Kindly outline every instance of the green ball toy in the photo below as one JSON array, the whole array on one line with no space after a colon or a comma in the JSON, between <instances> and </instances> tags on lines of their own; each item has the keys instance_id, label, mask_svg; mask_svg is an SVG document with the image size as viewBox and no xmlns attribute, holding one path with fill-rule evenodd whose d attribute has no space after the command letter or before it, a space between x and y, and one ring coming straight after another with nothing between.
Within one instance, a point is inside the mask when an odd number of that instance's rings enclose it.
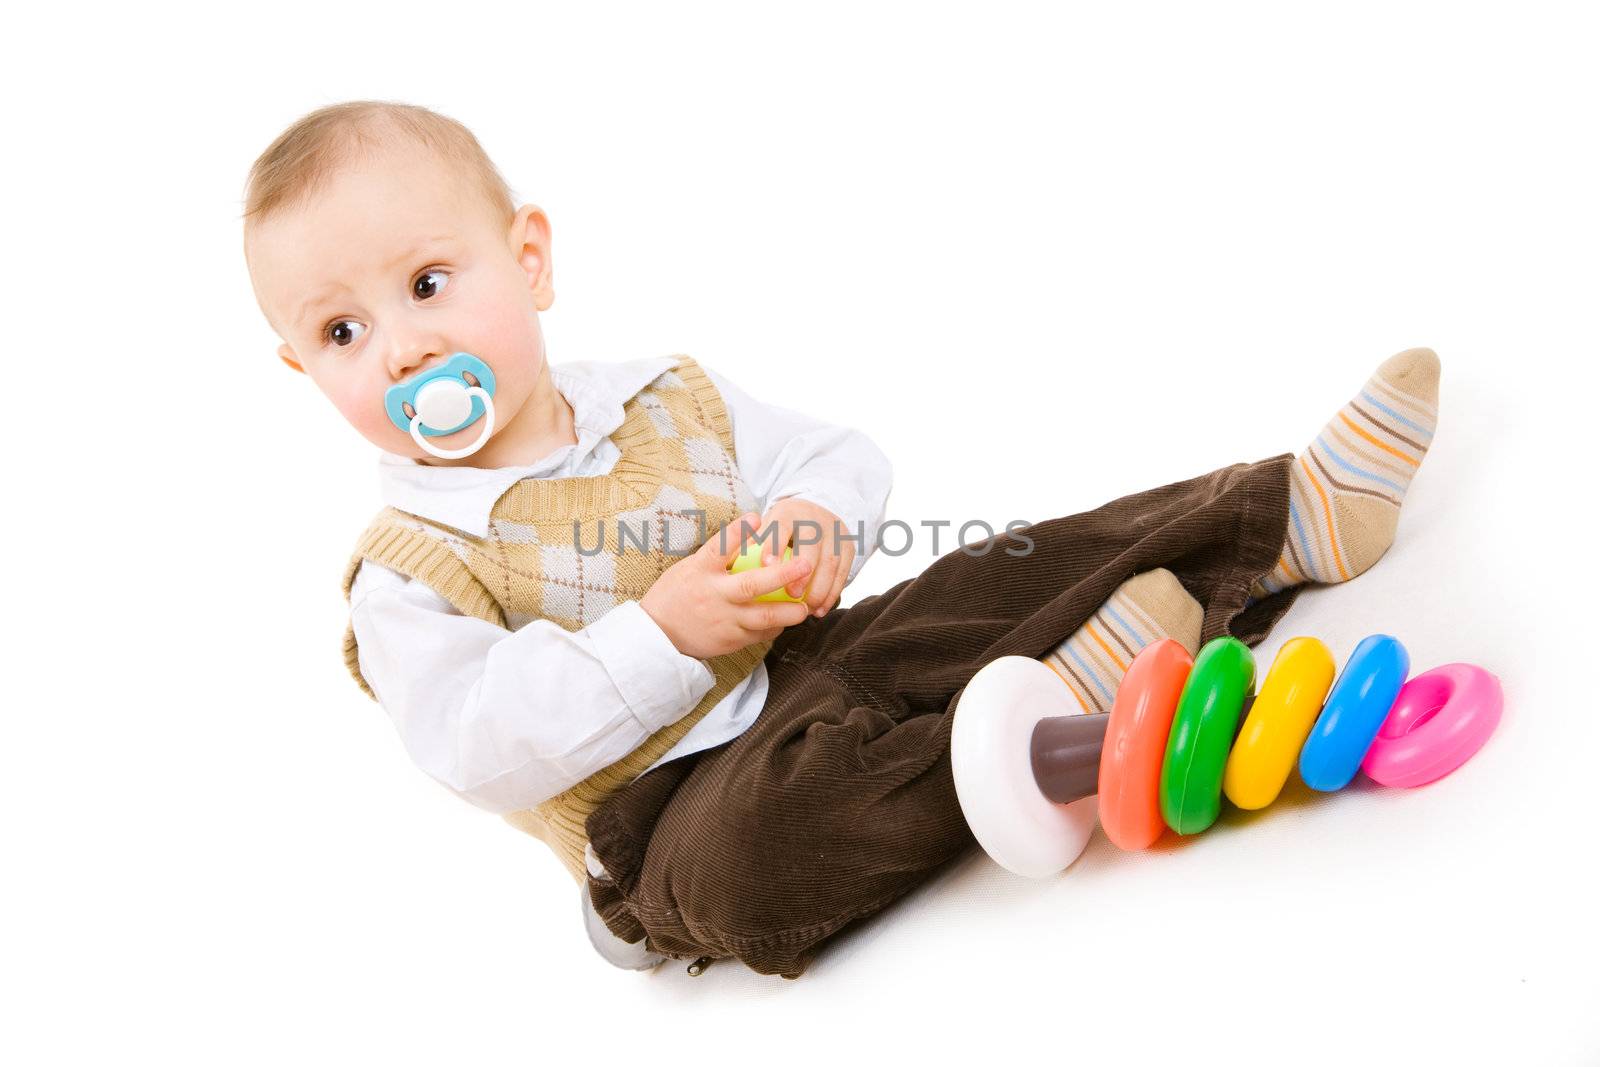
<instances>
[{"instance_id":1,"label":"green ball toy","mask_svg":"<svg viewBox=\"0 0 1600 1067\"><path fill-rule=\"evenodd\" d=\"M761 554L765 546L760 543L753 543L746 546L729 568L729 573L738 574L750 570L757 569L762 566ZM758 602L778 602L803 603L805 598L790 596L784 586L753 598ZM788 562L794 555L792 546L786 546L781 562Z\"/></svg>"}]
</instances>

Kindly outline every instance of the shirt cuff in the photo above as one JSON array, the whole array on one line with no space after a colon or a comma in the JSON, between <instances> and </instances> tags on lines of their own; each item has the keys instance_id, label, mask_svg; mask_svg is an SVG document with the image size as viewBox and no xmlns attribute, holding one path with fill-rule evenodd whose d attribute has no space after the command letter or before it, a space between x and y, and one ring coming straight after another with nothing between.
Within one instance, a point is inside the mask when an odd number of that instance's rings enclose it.
<instances>
[{"instance_id":1,"label":"shirt cuff","mask_svg":"<svg viewBox=\"0 0 1600 1067\"><path fill-rule=\"evenodd\" d=\"M635 717L653 733L686 715L715 684L715 675L702 660L680 653L664 632L636 600L623 601L585 628L612 680Z\"/></svg>"}]
</instances>

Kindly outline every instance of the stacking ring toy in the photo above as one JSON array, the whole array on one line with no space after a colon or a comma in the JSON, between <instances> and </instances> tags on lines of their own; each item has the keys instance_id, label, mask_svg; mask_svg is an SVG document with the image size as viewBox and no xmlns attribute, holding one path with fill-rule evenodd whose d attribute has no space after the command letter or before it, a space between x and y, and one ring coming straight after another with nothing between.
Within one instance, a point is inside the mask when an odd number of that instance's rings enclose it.
<instances>
[{"instance_id":1,"label":"stacking ring toy","mask_svg":"<svg viewBox=\"0 0 1600 1067\"><path fill-rule=\"evenodd\" d=\"M1168 738L1180 696L1193 665L1193 658L1183 645L1169 637L1149 645L1134 658L1118 688L1108 722L1098 776L1100 822L1109 839L1124 851L1149 848L1163 833L1166 827L1160 810L1159 783Z\"/></svg>"},{"instance_id":2,"label":"stacking ring toy","mask_svg":"<svg viewBox=\"0 0 1600 1067\"><path fill-rule=\"evenodd\" d=\"M1201 648L1179 700L1162 767L1160 783L1161 811L1166 824L1181 835L1202 832L1220 815L1220 796L1224 769L1243 706L1254 680L1254 659L1248 648L1234 637L1218 637Z\"/></svg>"},{"instance_id":3,"label":"stacking ring toy","mask_svg":"<svg viewBox=\"0 0 1600 1067\"><path fill-rule=\"evenodd\" d=\"M1302 750L1299 763L1300 775L1309 787L1321 791L1337 791L1351 782L1395 701L1409 671L1409 655L1399 640L1387 635L1372 635L1360 642L1343 669Z\"/></svg>"},{"instance_id":4,"label":"stacking ring toy","mask_svg":"<svg viewBox=\"0 0 1600 1067\"><path fill-rule=\"evenodd\" d=\"M1277 654L1228 758L1222 787L1229 800L1239 808L1253 810L1266 807L1276 799L1287 780L1303 744L1317 718L1335 675L1335 660L1326 645L1317 638L1297 637L1285 643Z\"/></svg>"},{"instance_id":5,"label":"stacking ring toy","mask_svg":"<svg viewBox=\"0 0 1600 1067\"><path fill-rule=\"evenodd\" d=\"M1385 786L1415 787L1431 782L1457 769L1481 748L1500 720L1503 704L1502 690L1497 677L1482 668L1464 663L1451 663L1426 672L1405 683L1362 764L1364 774Z\"/></svg>"},{"instance_id":6,"label":"stacking ring toy","mask_svg":"<svg viewBox=\"0 0 1600 1067\"><path fill-rule=\"evenodd\" d=\"M1043 877L1068 867L1084 849L1095 827L1097 803L1092 793L1066 804L1049 799L1036 778L1032 744L1036 727L1070 715L1088 729L1103 728L1107 715L1088 716L1059 675L1038 659L1002 655L976 671L960 695L952 724L950 755L959 804L970 829L986 852L1001 866L1026 877ZM1099 743L1088 747L1092 768L1100 758Z\"/></svg>"},{"instance_id":7,"label":"stacking ring toy","mask_svg":"<svg viewBox=\"0 0 1600 1067\"><path fill-rule=\"evenodd\" d=\"M1423 786L1455 770L1481 749L1501 718L1504 698L1496 676L1472 664L1450 663L1406 681L1410 658L1401 642L1384 634L1362 639L1335 680L1334 660L1327 646L1313 638L1292 638L1279 651L1242 726L1240 718L1256 678L1251 650L1230 635L1212 639L1194 656L1175 639L1156 640L1138 651L1121 679L1109 714L1089 714L1060 675L1036 658L1001 656L976 671L952 707L951 766L961 812L978 843L1000 865L1023 876L1044 877L1069 867L1087 845L1098 812L1108 838L1125 851L1148 848L1170 827L1181 835L1199 834L1219 818L1223 793L1240 809L1265 808L1279 795L1295 762L1308 785L1323 792L1343 788L1360 769L1382 785Z\"/></svg>"}]
</instances>

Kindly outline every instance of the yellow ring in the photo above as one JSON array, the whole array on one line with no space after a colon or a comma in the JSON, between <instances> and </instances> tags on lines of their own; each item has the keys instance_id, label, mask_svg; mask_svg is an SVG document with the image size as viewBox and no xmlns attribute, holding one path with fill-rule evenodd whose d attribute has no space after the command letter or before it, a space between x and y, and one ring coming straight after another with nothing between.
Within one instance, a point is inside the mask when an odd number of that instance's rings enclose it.
<instances>
[{"instance_id":1,"label":"yellow ring","mask_svg":"<svg viewBox=\"0 0 1600 1067\"><path fill-rule=\"evenodd\" d=\"M1327 647L1316 638L1296 637L1284 644L1277 654L1233 748L1225 770L1223 788L1229 800L1239 808L1252 810L1266 807L1279 795L1319 714L1336 675L1334 659Z\"/></svg>"}]
</instances>

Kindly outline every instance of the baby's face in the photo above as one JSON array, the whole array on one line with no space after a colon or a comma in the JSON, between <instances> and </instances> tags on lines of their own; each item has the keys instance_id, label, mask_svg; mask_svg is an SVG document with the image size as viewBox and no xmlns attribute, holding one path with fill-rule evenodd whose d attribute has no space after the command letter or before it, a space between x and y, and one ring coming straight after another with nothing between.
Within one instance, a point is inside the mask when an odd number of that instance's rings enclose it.
<instances>
[{"instance_id":1,"label":"baby's face","mask_svg":"<svg viewBox=\"0 0 1600 1067\"><path fill-rule=\"evenodd\" d=\"M246 234L246 255L259 305L284 343L278 353L290 366L304 370L362 436L385 451L420 459L430 458L384 414L384 395L389 386L466 351L483 360L495 372L497 429L510 422L539 381L546 354L537 314L552 302L548 223L536 206L524 205L508 228L459 176L432 159L388 157L347 167L306 203L265 219ZM472 443L483 427L477 425L431 440L446 450Z\"/></svg>"}]
</instances>

